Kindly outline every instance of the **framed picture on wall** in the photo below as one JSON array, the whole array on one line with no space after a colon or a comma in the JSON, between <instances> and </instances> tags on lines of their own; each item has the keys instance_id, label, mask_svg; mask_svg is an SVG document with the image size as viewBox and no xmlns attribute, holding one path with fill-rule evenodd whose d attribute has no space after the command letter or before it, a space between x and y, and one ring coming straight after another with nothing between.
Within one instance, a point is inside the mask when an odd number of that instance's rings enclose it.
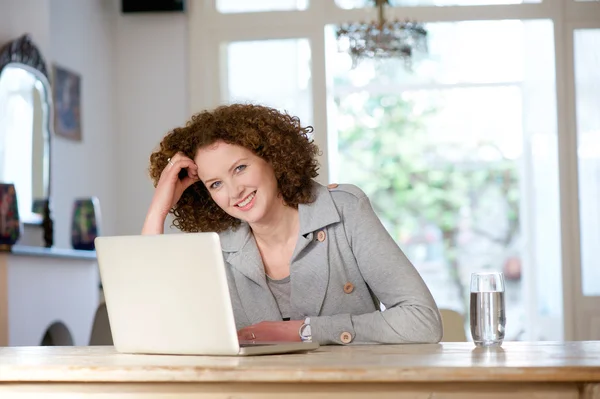
<instances>
[{"instance_id":1,"label":"framed picture on wall","mask_svg":"<svg viewBox=\"0 0 600 399\"><path fill-rule=\"evenodd\" d=\"M52 65L53 76L53 84L54 120L54 129L57 136L63 137L71 140L78 141L82 141L81 120L81 76L77 73L55 64Z\"/></svg>"}]
</instances>

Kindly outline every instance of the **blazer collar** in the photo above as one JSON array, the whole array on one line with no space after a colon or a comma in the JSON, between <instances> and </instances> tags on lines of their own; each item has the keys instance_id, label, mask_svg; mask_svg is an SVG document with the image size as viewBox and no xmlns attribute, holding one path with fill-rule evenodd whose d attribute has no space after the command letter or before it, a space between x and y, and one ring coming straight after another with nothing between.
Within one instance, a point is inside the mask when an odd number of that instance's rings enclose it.
<instances>
[{"instance_id":1,"label":"blazer collar","mask_svg":"<svg viewBox=\"0 0 600 399\"><path fill-rule=\"evenodd\" d=\"M219 233L221 244L222 250L228 253L235 252L239 252L248 242L252 238L251 231L249 226L246 222L242 222L239 226L234 229L229 229L220 233Z\"/></svg>"},{"instance_id":2,"label":"blazer collar","mask_svg":"<svg viewBox=\"0 0 600 399\"><path fill-rule=\"evenodd\" d=\"M265 281L264 266L255 240L247 223L243 222L235 230L230 229L220 233L221 246L226 260L236 269L259 285L268 288ZM329 225L340 221L341 219L334 202L328 189L315 181L313 185L314 202L307 204L299 204L300 230L292 260L296 258L311 241L313 237L312 233Z\"/></svg>"},{"instance_id":3,"label":"blazer collar","mask_svg":"<svg viewBox=\"0 0 600 399\"><path fill-rule=\"evenodd\" d=\"M300 235L305 235L323 228L331 224L339 222L341 219L330 192L326 187L316 182L313 182L313 188L314 202L307 204L299 204L298 208L299 212L300 226Z\"/></svg>"},{"instance_id":4,"label":"blazer collar","mask_svg":"<svg viewBox=\"0 0 600 399\"><path fill-rule=\"evenodd\" d=\"M243 223L235 230L228 230L220 234L221 245L225 261L244 275L263 288L268 289L265 279L264 265L254 238L247 223Z\"/></svg>"}]
</instances>

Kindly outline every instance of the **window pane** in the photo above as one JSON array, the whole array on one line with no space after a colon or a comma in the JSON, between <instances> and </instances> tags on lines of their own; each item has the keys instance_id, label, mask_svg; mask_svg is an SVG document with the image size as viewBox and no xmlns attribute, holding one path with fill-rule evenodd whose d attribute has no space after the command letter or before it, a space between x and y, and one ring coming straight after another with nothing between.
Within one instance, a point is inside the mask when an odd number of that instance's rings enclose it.
<instances>
[{"instance_id":1,"label":"window pane","mask_svg":"<svg viewBox=\"0 0 600 399\"><path fill-rule=\"evenodd\" d=\"M587 296L600 296L600 142L600 77L598 73L600 69L600 29L575 30L574 38L576 110L578 153L579 193L581 238L582 284L583 294Z\"/></svg>"},{"instance_id":2,"label":"window pane","mask_svg":"<svg viewBox=\"0 0 600 399\"><path fill-rule=\"evenodd\" d=\"M390 0L390 6L463 6L486 5L517 4L528 3L539 3L543 0ZM373 3L372 0L335 0L336 4L341 8L345 9L349 9L369 7L373 7Z\"/></svg>"},{"instance_id":3,"label":"window pane","mask_svg":"<svg viewBox=\"0 0 600 399\"><path fill-rule=\"evenodd\" d=\"M550 21L481 21L428 24L430 54L415 64L412 74L406 71L401 60L364 61L352 70L350 56L337 52L332 33L328 34L328 72L333 80L331 134L330 168L332 181L356 184L367 193L377 214L428 284L439 307L460 311L468 321L468 294L470 273L487 269L504 272L507 280L507 313L512 321L506 327L507 340L562 340L561 266L556 114L553 27Z\"/></svg>"},{"instance_id":4,"label":"window pane","mask_svg":"<svg viewBox=\"0 0 600 399\"><path fill-rule=\"evenodd\" d=\"M309 41L305 39L286 39L279 40L233 42L227 45L227 67L228 75L225 99L229 102L247 102L258 103L280 109L299 117L303 125L312 125L311 68L310 70L311 57Z\"/></svg>"},{"instance_id":5,"label":"window pane","mask_svg":"<svg viewBox=\"0 0 600 399\"><path fill-rule=\"evenodd\" d=\"M251 1L247 0L217 0L216 2L217 10L222 13L234 13L257 12L279 11L296 10L303 10L307 9L309 0L255 0Z\"/></svg>"}]
</instances>

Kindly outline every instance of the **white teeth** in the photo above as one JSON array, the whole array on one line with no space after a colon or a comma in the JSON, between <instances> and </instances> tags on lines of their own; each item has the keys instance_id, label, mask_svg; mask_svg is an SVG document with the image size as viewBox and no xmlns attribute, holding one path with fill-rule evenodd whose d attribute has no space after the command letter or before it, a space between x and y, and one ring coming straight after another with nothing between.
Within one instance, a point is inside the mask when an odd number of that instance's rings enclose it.
<instances>
[{"instance_id":1,"label":"white teeth","mask_svg":"<svg viewBox=\"0 0 600 399\"><path fill-rule=\"evenodd\" d=\"M253 192L243 201L240 203L236 205L239 207L243 207L249 204L254 197L255 195L255 193Z\"/></svg>"}]
</instances>

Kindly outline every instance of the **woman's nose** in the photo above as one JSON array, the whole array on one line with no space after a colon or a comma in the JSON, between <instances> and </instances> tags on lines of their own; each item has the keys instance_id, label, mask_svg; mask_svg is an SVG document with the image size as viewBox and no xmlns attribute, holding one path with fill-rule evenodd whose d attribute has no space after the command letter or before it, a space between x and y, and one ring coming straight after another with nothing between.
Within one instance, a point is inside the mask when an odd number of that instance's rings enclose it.
<instances>
[{"instance_id":1,"label":"woman's nose","mask_svg":"<svg viewBox=\"0 0 600 399\"><path fill-rule=\"evenodd\" d=\"M238 200L242 199L241 196L243 193L243 186L235 185L230 191L230 198L234 200Z\"/></svg>"}]
</instances>

